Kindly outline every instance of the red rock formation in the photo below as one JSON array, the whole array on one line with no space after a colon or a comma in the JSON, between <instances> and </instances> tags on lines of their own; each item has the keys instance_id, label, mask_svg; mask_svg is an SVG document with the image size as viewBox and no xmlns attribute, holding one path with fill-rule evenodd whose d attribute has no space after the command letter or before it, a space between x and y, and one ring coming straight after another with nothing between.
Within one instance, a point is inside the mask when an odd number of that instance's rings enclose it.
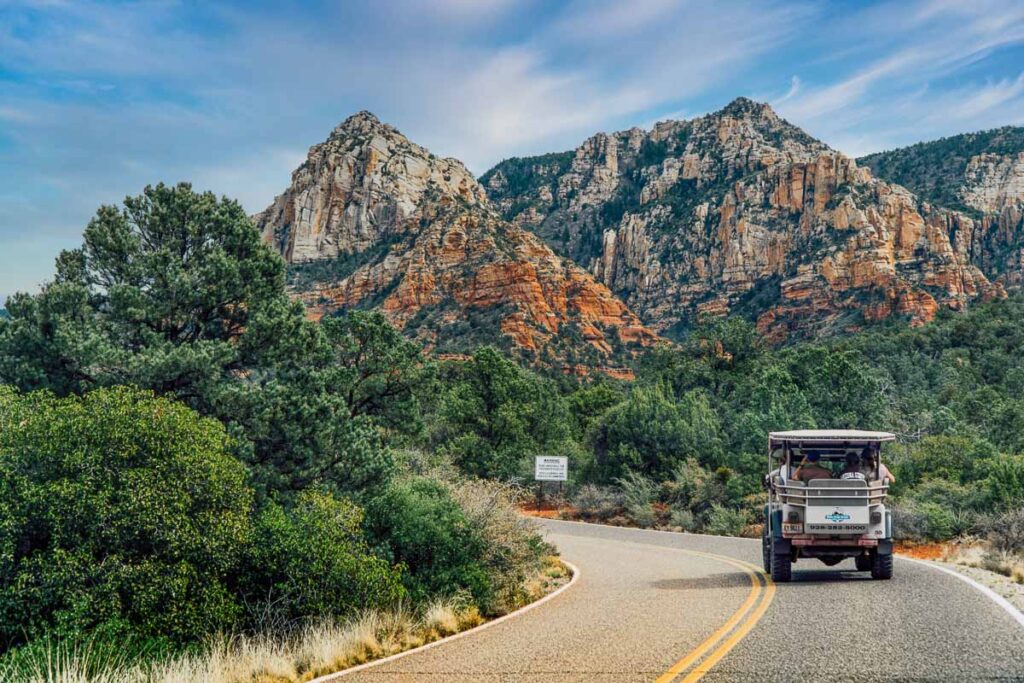
<instances>
[{"instance_id":1,"label":"red rock formation","mask_svg":"<svg viewBox=\"0 0 1024 683\"><path fill-rule=\"evenodd\" d=\"M821 334L859 319L869 322L897 314L918 325L933 318L938 307L964 308L971 300L1005 296L1004 283L988 279L975 261L981 241L1001 238L1007 244L1020 242L1017 217L1010 215L997 226L979 225L961 213L930 207L904 188L875 179L869 171L779 118L768 106L741 99L717 113L690 121L671 121L658 124L649 132L634 129L610 135L600 134L583 144L557 176L550 173L550 155L542 158L544 173L534 172L529 159L501 165L484 177L491 197L510 219L535 231L574 257L659 331L689 323L704 315L725 315L739 308L757 320L762 333L780 341L792 334ZM1011 208L1005 198L1019 194L1015 165L991 163L1001 182L984 185L975 195ZM507 191L512 186L527 189L515 196ZM1013 258L1024 261L1024 249ZM519 173L511 184L507 174Z\"/></svg>"},{"instance_id":2,"label":"red rock formation","mask_svg":"<svg viewBox=\"0 0 1024 683\"><path fill-rule=\"evenodd\" d=\"M462 346L459 335L476 335L476 341L498 341L503 337L525 354L555 363L572 355L592 358L591 370L606 366L608 360L655 342L657 337L615 296L587 272L553 253L538 237L501 219L489 206L482 188L458 161L438 159L365 112L344 121L326 142L311 148L307 162L294 173L291 187L255 220L267 241L276 246L299 274L327 264L353 266L337 268L341 275L306 278L294 290L315 317L354 307L372 307L381 311L396 325L441 352Z\"/></svg>"}]
</instances>

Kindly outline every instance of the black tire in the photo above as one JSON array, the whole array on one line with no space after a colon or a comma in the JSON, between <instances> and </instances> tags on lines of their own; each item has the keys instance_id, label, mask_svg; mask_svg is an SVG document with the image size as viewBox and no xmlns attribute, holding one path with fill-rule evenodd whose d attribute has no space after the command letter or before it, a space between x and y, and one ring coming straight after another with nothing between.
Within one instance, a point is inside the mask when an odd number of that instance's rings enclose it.
<instances>
[{"instance_id":1,"label":"black tire","mask_svg":"<svg viewBox=\"0 0 1024 683\"><path fill-rule=\"evenodd\" d=\"M892 578L893 570L893 554L882 554L874 553L871 559L871 575L873 579L880 580L887 580Z\"/></svg>"},{"instance_id":2,"label":"black tire","mask_svg":"<svg viewBox=\"0 0 1024 683\"><path fill-rule=\"evenodd\" d=\"M771 571L771 562L772 556L771 539L768 535L763 535L762 540L762 556L764 572L769 574Z\"/></svg>"},{"instance_id":3,"label":"black tire","mask_svg":"<svg viewBox=\"0 0 1024 683\"><path fill-rule=\"evenodd\" d=\"M788 582L792 579L792 562L788 551L782 552L773 552L771 556L771 570L770 572L772 580L777 583Z\"/></svg>"},{"instance_id":4,"label":"black tire","mask_svg":"<svg viewBox=\"0 0 1024 683\"><path fill-rule=\"evenodd\" d=\"M859 555L854 558L857 571L867 571L871 570L873 565L871 556L865 555Z\"/></svg>"}]
</instances>

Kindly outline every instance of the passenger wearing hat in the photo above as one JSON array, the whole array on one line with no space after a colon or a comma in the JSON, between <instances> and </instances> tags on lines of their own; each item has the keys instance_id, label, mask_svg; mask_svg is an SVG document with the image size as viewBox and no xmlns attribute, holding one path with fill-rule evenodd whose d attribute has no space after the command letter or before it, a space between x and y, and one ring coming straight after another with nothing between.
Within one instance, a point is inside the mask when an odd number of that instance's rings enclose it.
<instances>
[{"instance_id":1,"label":"passenger wearing hat","mask_svg":"<svg viewBox=\"0 0 1024 683\"><path fill-rule=\"evenodd\" d=\"M809 451L805 455L800 465L794 473L793 478L796 480L806 482L815 479L828 479L832 478L832 474L830 470L819 464L820 456L818 452L814 451Z\"/></svg>"}]
</instances>

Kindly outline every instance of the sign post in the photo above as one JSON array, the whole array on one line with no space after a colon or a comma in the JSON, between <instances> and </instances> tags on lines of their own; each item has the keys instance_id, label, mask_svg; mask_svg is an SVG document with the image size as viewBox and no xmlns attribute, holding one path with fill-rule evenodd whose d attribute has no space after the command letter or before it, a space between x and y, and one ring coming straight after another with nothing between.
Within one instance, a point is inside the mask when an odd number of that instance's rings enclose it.
<instances>
[{"instance_id":1,"label":"sign post","mask_svg":"<svg viewBox=\"0 0 1024 683\"><path fill-rule=\"evenodd\" d=\"M563 482L567 480L568 466L568 458L565 456L535 456L535 479L538 483L538 494L537 498L538 512L541 508L543 492L543 482L548 481L558 481L560 490Z\"/></svg>"}]
</instances>

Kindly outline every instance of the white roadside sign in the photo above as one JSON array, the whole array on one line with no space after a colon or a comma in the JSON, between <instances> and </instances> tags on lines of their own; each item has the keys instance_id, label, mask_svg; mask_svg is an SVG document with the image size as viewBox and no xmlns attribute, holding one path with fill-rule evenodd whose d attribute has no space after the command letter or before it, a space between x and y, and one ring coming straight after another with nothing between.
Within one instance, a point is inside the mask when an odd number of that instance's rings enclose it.
<instances>
[{"instance_id":1,"label":"white roadside sign","mask_svg":"<svg viewBox=\"0 0 1024 683\"><path fill-rule=\"evenodd\" d=\"M535 456L535 480L540 481L567 481L568 464L566 456Z\"/></svg>"}]
</instances>

